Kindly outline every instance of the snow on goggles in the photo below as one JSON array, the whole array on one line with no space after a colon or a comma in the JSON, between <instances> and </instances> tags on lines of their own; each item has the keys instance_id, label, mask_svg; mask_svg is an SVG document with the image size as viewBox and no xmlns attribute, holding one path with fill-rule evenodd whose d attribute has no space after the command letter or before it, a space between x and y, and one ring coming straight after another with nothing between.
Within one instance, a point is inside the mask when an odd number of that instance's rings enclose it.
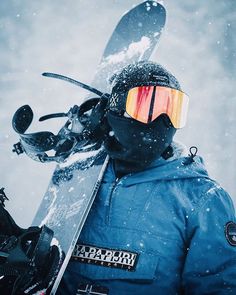
<instances>
[{"instance_id":1,"label":"snow on goggles","mask_svg":"<svg viewBox=\"0 0 236 295\"><path fill-rule=\"evenodd\" d=\"M126 103L126 111L129 116L138 121L145 123L149 123L155 120L159 115L164 114L168 115L169 118L175 128L183 128L186 122L189 98L186 94L181 91L167 87L159 86L140 86L130 89L128 92Z\"/></svg>"}]
</instances>

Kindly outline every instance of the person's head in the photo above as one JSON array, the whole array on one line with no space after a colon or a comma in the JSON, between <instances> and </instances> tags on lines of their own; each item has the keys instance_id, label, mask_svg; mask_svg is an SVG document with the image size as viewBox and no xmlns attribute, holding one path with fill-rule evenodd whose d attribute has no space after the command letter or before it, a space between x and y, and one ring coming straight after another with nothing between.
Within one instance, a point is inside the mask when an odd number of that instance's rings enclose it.
<instances>
[{"instance_id":1,"label":"person's head","mask_svg":"<svg viewBox=\"0 0 236 295\"><path fill-rule=\"evenodd\" d=\"M186 117L188 98L181 90L180 84L174 76L163 67L156 63L148 61L142 61L127 66L117 73L111 78L112 92L108 104L107 120L111 130L110 135L105 143L105 148L112 158L132 164L139 170L146 167L154 160L162 156L166 158L166 152L169 148L177 128L183 127Z\"/></svg>"}]
</instances>

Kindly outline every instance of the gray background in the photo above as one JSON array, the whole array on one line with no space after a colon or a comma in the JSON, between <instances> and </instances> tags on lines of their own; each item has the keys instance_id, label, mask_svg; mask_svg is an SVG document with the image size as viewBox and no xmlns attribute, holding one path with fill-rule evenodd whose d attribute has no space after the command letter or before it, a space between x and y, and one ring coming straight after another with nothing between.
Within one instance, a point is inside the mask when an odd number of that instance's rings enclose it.
<instances>
[{"instance_id":1,"label":"gray background","mask_svg":"<svg viewBox=\"0 0 236 295\"><path fill-rule=\"evenodd\" d=\"M92 80L94 71L109 37L122 14L139 2L135 0L106 0L92 1L80 0L54 1L0 0L0 7L0 148L1 180L0 185L6 187L6 191L11 200L6 206L21 226L29 226L46 188L55 165L37 163L23 155L19 157L11 152L12 144L19 141L11 126L11 118L16 109L24 104L29 104L35 112L35 119L30 130L49 130L56 133L64 121L58 120L42 123L37 122L38 118L47 113L65 111L75 104L79 104L87 93L68 83L41 77L41 72L48 71L59 73L76 78L88 83ZM179 131L176 138L188 146L197 145L200 153L204 158L209 172L231 195L236 203L235 181L236 173L235 147L236 143L235 113L236 109L234 84L235 80L235 33L236 5L234 0L221 1L167 0L163 2L167 10L167 24L159 46L152 59L161 63L180 80L183 90L188 93L191 99L187 127Z\"/></svg>"}]
</instances>

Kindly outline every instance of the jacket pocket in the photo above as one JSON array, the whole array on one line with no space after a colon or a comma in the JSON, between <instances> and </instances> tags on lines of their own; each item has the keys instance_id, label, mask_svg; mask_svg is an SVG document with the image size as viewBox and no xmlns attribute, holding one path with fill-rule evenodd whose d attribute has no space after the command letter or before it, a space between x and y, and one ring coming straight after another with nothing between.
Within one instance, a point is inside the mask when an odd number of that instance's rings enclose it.
<instances>
[{"instance_id":1,"label":"jacket pocket","mask_svg":"<svg viewBox=\"0 0 236 295\"><path fill-rule=\"evenodd\" d=\"M140 251L140 249L128 250L119 250L123 248L118 246L116 250L107 248L100 248L103 253L103 255L96 259L96 256L87 255L90 259L86 258L86 259L81 258L77 261L71 262L73 265L73 271L89 279L94 280L138 280L151 281L155 279L156 271L158 267L159 260L159 256L152 252L146 251ZM95 253L94 247L90 249L88 245L86 251L91 251ZM110 251L109 256L106 256L104 251Z\"/></svg>"}]
</instances>

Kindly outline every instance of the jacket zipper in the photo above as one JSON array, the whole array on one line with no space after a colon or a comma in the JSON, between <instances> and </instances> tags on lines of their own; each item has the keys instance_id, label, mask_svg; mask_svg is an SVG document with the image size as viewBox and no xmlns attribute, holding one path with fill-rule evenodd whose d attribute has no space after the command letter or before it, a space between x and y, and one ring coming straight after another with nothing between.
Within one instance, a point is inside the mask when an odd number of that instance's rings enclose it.
<instances>
[{"instance_id":1,"label":"jacket zipper","mask_svg":"<svg viewBox=\"0 0 236 295\"><path fill-rule=\"evenodd\" d=\"M106 211L106 222L109 226L110 222L111 206L113 194L114 191L117 186L117 185L120 180L120 178L116 178L112 185L110 191L109 189L109 194L106 201L107 210Z\"/></svg>"}]
</instances>

